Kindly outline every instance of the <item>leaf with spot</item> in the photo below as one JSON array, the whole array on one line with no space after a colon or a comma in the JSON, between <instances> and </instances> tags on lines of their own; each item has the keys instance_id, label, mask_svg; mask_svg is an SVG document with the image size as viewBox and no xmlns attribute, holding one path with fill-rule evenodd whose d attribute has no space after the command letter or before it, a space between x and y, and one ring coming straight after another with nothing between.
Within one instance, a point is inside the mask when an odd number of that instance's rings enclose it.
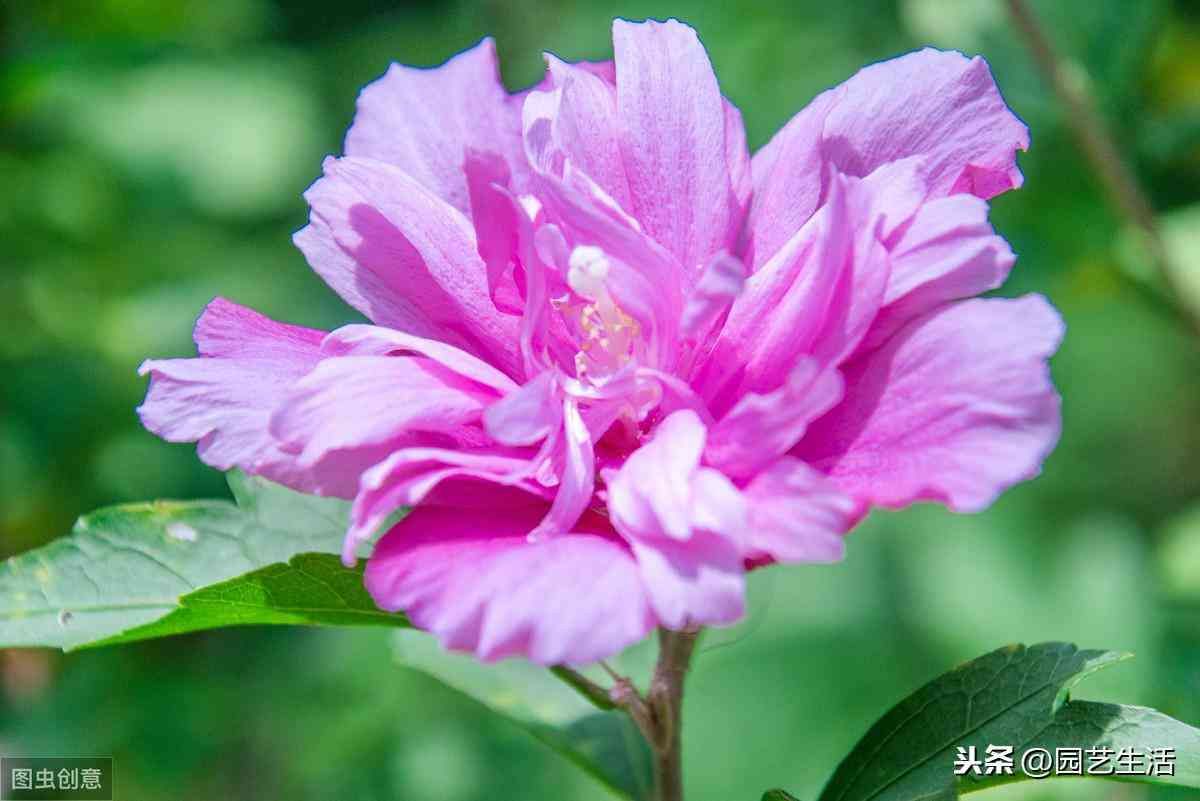
<instances>
[{"instance_id":1,"label":"leaf with spot","mask_svg":"<svg viewBox=\"0 0 1200 801\"><path fill-rule=\"evenodd\" d=\"M1174 775L1110 776L1106 777L1200 788L1200 730L1147 708L1071 700L1070 691L1079 681L1096 671L1130 657L1114 651L1082 650L1067 643L1047 643L1031 646L1010 646L982 656L936 679L897 705L873 726L839 766L818 801L948 801L962 794L1029 778L1020 771L1021 755L1032 748L1084 748L1134 749L1144 755L1155 749L1174 748ZM974 748L982 761L989 745L1014 747L1015 775L953 775L958 747Z\"/></svg>"},{"instance_id":2,"label":"leaf with spot","mask_svg":"<svg viewBox=\"0 0 1200 801\"><path fill-rule=\"evenodd\" d=\"M126 631L150 624L180 610L181 597L306 553L338 553L346 527L347 503L299 494L261 479L231 473L228 479L236 501L160 501L111 507L80 517L71 535L0 563L0 647L47 646L68 650L115 637Z\"/></svg>"},{"instance_id":3,"label":"leaf with spot","mask_svg":"<svg viewBox=\"0 0 1200 801\"><path fill-rule=\"evenodd\" d=\"M379 611L363 586L362 566L346 569L339 556L348 514L346 503L302 495L257 478L229 475L236 501L154 502L101 509L80 519L70 536L0 563L0 647L51 646L68 650L109 645L221 627L251 625L382 626L408 628L406 616ZM645 744L624 715L598 709L565 684L572 676L521 662L485 666L468 657L449 653L424 633L404 632L413 635L404 650L406 663L466 693L513 720L621 797L642 798L648 785L648 757Z\"/></svg>"}]
</instances>

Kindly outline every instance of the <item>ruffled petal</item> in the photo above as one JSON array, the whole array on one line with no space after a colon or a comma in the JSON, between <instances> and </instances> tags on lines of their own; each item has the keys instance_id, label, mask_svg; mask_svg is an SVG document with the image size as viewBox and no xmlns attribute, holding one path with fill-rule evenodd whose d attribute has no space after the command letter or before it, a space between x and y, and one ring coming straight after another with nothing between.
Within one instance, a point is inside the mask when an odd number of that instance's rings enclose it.
<instances>
[{"instance_id":1,"label":"ruffled petal","mask_svg":"<svg viewBox=\"0 0 1200 801\"><path fill-rule=\"evenodd\" d=\"M753 270L768 261L820 206L828 190L827 163L853 176L866 176L887 163L920 156L931 199L965 192L986 199L1023 183L1016 161L1016 152L1029 146L1028 130L1006 105L983 58L926 49L866 67L846 82L819 95L770 140L753 158L754 196L744 254Z\"/></svg>"},{"instance_id":2,"label":"ruffled petal","mask_svg":"<svg viewBox=\"0 0 1200 801\"><path fill-rule=\"evenodd\" d=\"M519 261L520 229L519 211L515 206L508 191L511 181L510 171L502 158L493 153L467 149L463 168L467 183L478 254L485 264L490 297L498 309L510 314L521 314L524 306L523 292L516 269Z\"/></svg>"},{"instance_id":3,"label":"ruffled petal","mask_svg":"<svg viewBox=\"0 0 1200 801\"><path fill-rule=\"evenodd\" d=\"M543 440L563 424L562 399L555 372L547 370L488 407L484 415L485 428L492 439L507 445L530 445Z\"/></svg>"},{"instance_id":4,"label":"ruffled petal","mask_svg":"<svg viewBox=\"0 0 1200 801\"><path fill-rule=\"evenodd\" d=\"M748 391L772 391L783 383L799 356L812 351L852 251L853 233L844 191L838 183L828 203L763 267L750 276L736 299L710 353L701 363L693 383L719 416L730 408L739 396Z\"/></svg>"},{"instance_id":5,"label":"ruffled petal","mask_svg":"<svg viewBox=\"0 0 1200 801\"><path fill-rule=\"evenodd\" d=\"M692 534L692 479L704 451L706 431L699 417L692 411L679 411L666 418L657 428L652 439L630 455L619 470L609 478L608 507L618 529L637 537L655 537L686 541Z\"/></svg>"},{"instance_id":6,"label":"ruffled petal","mask_svg":"<svg viewBox=\"0 0 1200 801\"><path fill-rule=\"evenodd\" d=\"M560 534L571 530L592 501L595 488L595 468L594 449L590 431L585 423L575 400L567 397L563 402L561 441L561 459L562 463L557 490L550 508L541 522L531 533L532 538L539 539Z\"/></svg>"},{"instance_id":7,"label":"ruffled petal","mask_svg":"<svg viewBox=\"0 0 1200 801\"><path fill-rule=\"evenodd\" d=\"M410 444L412 434L438 434L464 441L481 440L478 426L484 408L498 398L498 393L467 378L426 357L392 356L345 356L326 359L291 387L270 419L270 431L284 449L294 452L300 465L311 466L335 452L378 449Z\"/></svg>"},{"instance_id":8,"label":"ruffled petal","mask_svg":"<svg viewBox=\"0 0 1200 801\"><path fill-rule=\"evenodd\" d=\"M870 184L864 181L837 175L833 183L828 203L760 270L749 276L708 356L702 360L693 382L720 417L746 392L766 393L782 387L800 356L810 355L823 365L834 368L854 352L866 334L881 304L889 272L888 254L878 235L887 220Z\"/></svg>"},{"instance_id":9,"label":"ruffled petal","mask_svg":"<svg viewBox=\"0 0 1200 801\"><path fill-rule=\"evenodd\" d=\"M207 464L221 470L238 468L308 492L320 490L343 497L353 497L358 475L345 476L325 465L301 467L293 454L283 451L269 432L269 416L282 403L293 385L321 361L320 343L326 332L280 323L219 297L207 307L197 323L195 337L202 358L145 361L138 372L150 375L150 386L138 413L146 429L171 442L196 442L198 455Z\"/></svg>"},{"instance_id":10,"label":"ruffled petal","mask_svg":"<svg viewBox=\"0 0 1200 801\"><path fill-rule=\"evenodd\" d=\"M635 563L627 547L604 531L601 523L583 524L583 531L531 542L526 535L544 513L544 506L515 507L498 504L494 510L468 510L425 507L413 511L381 539L367 565L365 578L367 589L381 609L405 612L415 625L436 635L446 648L472 652L487 662L520 655L540 664L584 664L607 658L648 635L655 622Z\"/></svg>"},{"instance_id":11,"label":"ruffled petal","mask_svg":"<svg viewBox=\"0 0 1200 801\"><path fill-rule=\"evenodd\" d=\"M781 388L768 393L749 393L740 398L733 408L710 429L705 455L706 462L728 475L739 479L753 476L783 455L802 439L809 423L825 413L841 400L843 389L841 375L836 370L823 367L816 359L802 356Z\"/></svg>"},{"instance_id":12,"label":"ruffled petal","mask_svg":"<svg viewBox=\"0 0 1200 801\"><path fill-rule=\"evenodd\" d=\"M516 346L518 321L497 309L489 293L486 269L478 254L473 231L467 218L391 164L359 158L326 159L324 176L304 194L311 207L310 224L295 235L295 241L315 271L344 299L376 323L421 337L443 341L481 357L511 375L519 374L520 361Z\"/></svg>"},{"instance_id":13,"label":"ruffled petal","mask_svg":"<svg viewBox=\"0 0 1200 801\"><path fill-rule=\"evenodd\" d=\"M511 172L524 173L520 131L520 108L518 100L509 97L500 80L495 43L486 38L477 45L435 68L425 69L392 64L385 75L365 87L358 98L356 115L345 139L345 155L364 157L394 164L421 186L465 214L470 212L466 182L462 168L467 148L490 150L505 160Z\"/></svg>"},{"instance_id":14,"label":"ruffled petal","mask_svg":"<svg viewBox=\"0 0 1200 801\"><path fill-rule=\"evenodd\" d=\"M966 191L985 199L1021 185L1023 179L1016 163L1016 152L1029 146L1028 130L1006 105L983 57L968 58L960 52L926 49L865 67L839 88L840 92L823 125L822 146L824 153L841 171L863 177L884 163L915 155L926 156L926 172L933 198Z\"/></svg>"},{"instance_id":15,"label":"ruffled petal","mask_svg":"<svg viewBox=\"0 0 1200 801\"><path fill-rule=\"evenodd\" d=\"M343 561L353 564L358 546L367 540L395 511L420 504L446 506L452 508L489 508L497 489L486 484L517 488L533 496L549 499L550 491L528 478L528 458L499 452L473 452L412 446L396 451L364 473L351 512L351 521L343 547ZM504 500L515 500L518 505L529 505L531 499L505 491L501 496Z\"/></svg>"},{"instance_id":16,"label":"ruffled petal","mask_svg":"<svg viewBox=\"0 0 1200 801\"><path fill-rule=\"evenodd\" d=\"M253 310L217 296L205 308L194 326L193 337L199 356L218 358L261 358L293 363L298 370L315 361L316 351L326 333L319 330L277 322Z\"/></svg>"},{"instance_id":17,"label":"ruffled petal","mask_svg":"<svg viewBox=\"0 0 1200 801\"><path fill-rule=\"evenodd\" d=\"M562 285L562 278L548 269L540 251L566 254L567 246L556 226L544 223L540 202L532 195L514 196L507 169L491 154L469 151L465 168L468 177L479 255L486 265L489 294L497 308L508 314L519 315L517 348L526 378L537 375L556 359L569 363L575 350L567 344L565 354L561 319L553 312L551 301L554 291Z\"/></svg>"},{"instance_id":18,"label":"ruffled petal","mask_svg":"<svg viewBox=\"0 0 1200 801\"><path fill-rule=\"evenodd\" d=\"M680 320L681 337L687 341L698 342L708 334L714 325L729 309L742 290L746 276L746 269L740 260L722 251L709 260L687 297Z\"/></svg>"},{"instance_id":19,"label":"ruffled petal","mask_svg":"<svg viewBox=\"0 0 1200 801\"><path fill-rule=\"evenodd\" d=\"M811 426L794 454L831 476L838 487L862 502L897 508L918 500L939 500L957 511L978 511L988 506L1005 488L1036 475L1060 434L1059 398L1051 382L1047 361L1056 350L1063 334L1062 320L1040 295L1013 299L977 299L950 304L914 319L877 350L866 353L844 368L845 400Z\"/></svg>"},{"instance_id":20,"label":"ruffled petal","mask_svg":"<svg viewBox=\"0 0 1200 801\"><path fill-rule=\"evenodd\" d=\"M543 165L550 166L546 159L565 159L596 182L615 203L627 212L633 209L633 201L620 146L622 132L617 115L617 95L615 86L584 65L571 64L548 56L548 69L554 88L552 102L547 103L546 110L552 112L549 121L552 152L543 155Z\"/></svg>"},{"instance_id":21,"label":"ruffled petal","mask_svg":"<svg viewBox=\"0 0 1200 801\"><path fill-rule=\"evenodd\" d=\"M968 298L999 287L1007 277L1015 258L1007 242L995 233L988 221L987 202L967 193L934 200L922 206L891 248L891 270L882 308L873 322L864 347L874 347L885 340L908 320L948 301Z\"/></svg>"},{"instance_id":22,"label":"ruffled petal","mask_svg":"<svg viewBox=\"0 0 1200 801\"><path fill-rule=\"evenodd\" d=\"M858 519L858 508L854 500L837 489L833 482L820 473L797 459L782 458L755 477L744 491L749 503L747 558L753 562L769 561L784 562L832 562L840 560L844 553L843 536Z\"/></svg>"},{"instance_id":23,"label":"ruffled petal","mask_svg":"<svg viewBox=\"0 0 1200 801\"><path fill-rule=\"evenodd\" d=\"M512 391L518 386L514 381L491 365L470 354L439 341L417 337L392 329L368 325L352 324L340 327L326 336L322 343L322 351L329 356L378 356L411 355L426 357L458 375L501 393Z\"/></svg>"},{"instance_id":24,"label":"ruffled petal","mask_svg":"<svg viewBox=\"0 0 1200 801\"><path fill-rule=\"evenodd\" d=\"M664 538L650 541L634 540L631 545L649 601L661 626L675 630L697 625L727 625L739 621L745 613L745 579L741 550L733 541L703 530L684 543Z\"/></svg>"},{"instance_id":25,"label":"ruffled petal","mask_svg":"<svg viewBox=\"0 0 1200 801\"><path fill-rule=\"evenodd\" d=\"M750 207L753 190L753 181L751 159L746 140L746 134L741 111L726 99L724 104L726 165L729 171L732 196L731 200L732 208L726 240L732 246L737 244L740 240Z\"/></svg>"},{"instance_id":26,"label":"ruffled petal","mask_svg":"<svg viewBox=\"0 0 1200 801\"><path fill-rule=\"evenodd\" d=\"M698 415L688 409L674 412L659 424L652 439L632 454L619 469L607 475L609 513L615 528L631 545L653 607L661 624L676 629L695 624L727 624L739 619L744 610L744 582L742 558L747 516L745 500L729 479L717 470L699 466L705 445L705 428Z\"/></svg>"},{"instance_id":27,"label":"ruffled petal","mask_svg":"<svg viewBox=\"0 0 1200 801\"><path fill-rule=\"evenodd\" d=\"M349 482L400 448L435 445L456 445L467 448L479 447L486 440L481 425L482 410L518 386L500 371L472 355L445 343L371 325L348 325L325 336L320 348L327 359L289 389L278 405L270 422L272 434L300 465L335 463L345 474L342 481Z\"/></svg>"}]
</instances>

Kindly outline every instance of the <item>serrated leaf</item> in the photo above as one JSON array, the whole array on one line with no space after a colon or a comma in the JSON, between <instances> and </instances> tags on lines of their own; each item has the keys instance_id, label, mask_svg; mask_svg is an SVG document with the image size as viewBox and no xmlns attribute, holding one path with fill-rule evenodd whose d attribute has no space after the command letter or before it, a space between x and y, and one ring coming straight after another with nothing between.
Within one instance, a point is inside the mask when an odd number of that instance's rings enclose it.
<instances>
[{"instance_id":1,"label":"serrated leaf","mask_svg":"<svg viewBox=\"0 0 1200 801\"><path fill-rule=\"evenodd\" d=\"M939 677L893 708L869 730L837 769L818 801L927 801L957 798L959 794L1029 778L1020 772L1020 755L1033 747L1047 748L1053 755L1055 747L1131 749L1144 753L1161 748L1175 748L1174 776L1114 776L1109 778L1200 787L1200 731L1147 708L1069 700L1070 689L1089 674L1130 657L1113 651L1083 650L1067 643L1046 643L1029 647L1011 646L992 652ZM956 780L953 770L957 747L975 747L982 758L988 745L1015 747L1016 775L966 776Z\"/></svg>"},{"instance_id":2,"label":"serrated leaf","mask_svg":"<svg viewBox=\"0 0 1200 801\"><path fill-rule=\"evenodd\" d=\"M111 507L80 517L71 535L0 563L0 647L47 646L70 650L153 622L177 610L182 596L307 552L338 553L345 530L346 502L303 495L259 479L230 473L229 480L236 501L160 501Z\"/></svg>"},{"instance_id":3,"label":"serrated leaf","mask_svg":"<svg viewBox=\"0 0 1200 801\"><path fill-rule=\"evenodd\" d=\"M288 563L278 563L182 596L176 609L160 619L82 647L95 647L223 627L247 625L374 626L405 627L409 625L405 616L379 610L363 586L363 565L347 569L336 555L308 553L295 556Z\"/></svg>"},{"instance_id":4,"label":"serrated leaf","mask_svg":"<svg viewBox=\"0 0 1200 801\"><path fill-rule=\"evenodd\" d=\"M402 631L396 633L396 655L400 664L425 673L472 698L494 711L508 718L575 764L619 797L634 800L648 798L651 786L651 757L647 746L629 718L620 711L602 711L546 670L519 659L484 665L470 656L448 652L431 638L416 631Z\"/></svg>"}]
</instances>

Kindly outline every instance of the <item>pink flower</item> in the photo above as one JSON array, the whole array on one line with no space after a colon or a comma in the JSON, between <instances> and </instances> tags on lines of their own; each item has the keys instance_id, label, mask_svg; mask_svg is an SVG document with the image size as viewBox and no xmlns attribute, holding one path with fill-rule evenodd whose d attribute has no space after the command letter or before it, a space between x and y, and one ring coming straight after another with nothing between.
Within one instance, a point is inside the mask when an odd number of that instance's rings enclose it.
<instances>
[{"instance_id":1,"label":"pink flower","mask_svg":"<svg viewBox=\"0 0 1200 801\"><path fill-rule=\"evenodd\" d=\"M865 68L846 83L819 95L751 159L738 110L725 100L695 32L680 22L616 23L613 62L572 64L548 55L546 78L533 90L509 96L500 84L491 40L430 71L396 65L363 91L344 149L306 194L312 217L294 240L323 280L373 322L326 332L277 323L228 301L214 300L196 324L199 358L146 362L152 382L140 415L148 429L171 441L195 441L202 459L219 469L239 468L308 492L354 499L346 560L401 506L415 508L377 542L365 581L380 607L404 612L448 646L491 660L519 654L540 663L583 663L603 658L644 637L653 628L733 623L743 614L745 571L763 563L838 560L843 534L871 507L935 500L961 512L984 509L1008 486L1034 476L1059 435L1059 404L1046 364L1062 337L1062 321L1043 298L968 299L1002 284L1015 258L988 223L986 199L1022 183L1014 153L1028 145L1026 128L1004 104L983 59L927 49Z\"/></svg>"}]
</instances>

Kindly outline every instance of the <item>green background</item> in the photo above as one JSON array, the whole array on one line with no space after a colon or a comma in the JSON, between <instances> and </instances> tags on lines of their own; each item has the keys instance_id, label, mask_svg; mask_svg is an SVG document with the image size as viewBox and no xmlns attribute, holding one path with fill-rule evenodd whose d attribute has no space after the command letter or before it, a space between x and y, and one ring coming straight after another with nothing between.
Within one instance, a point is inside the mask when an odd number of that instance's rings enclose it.
<instances>
[{"instance_id":1,"label":"green background","mask_svg":"<svg viewBox=\"0 0 1200 801\"><path fill-rule=\"evenodd\" d=\"M1041 291L1064 313L1069 334L1052 367L1065 400L1063 440L1039 479L1014 490L981 516L956 516L934 506L874 515L851 536L841 565L773 568L754 575L749 620L706 639L687 696L685 760L691 800L751 801L772 785L811 800L842 755L884 710L930 677L1005 642L1058 639L1137 652L1138 658L1084 684L1082 696L1155 706L1195 725L1200 719L1200 346L1148 278L1138 244L1112 210L996 0L736 3L433 3L95 0L5 3L0 24L0 557L65 534L75 516L100 505L147 498L225 496L223 477L199 464L191 447L166 445L140 429L133 412L145 388L134 369L145 356L189 355L191 322L217 293L288 321L329 328L356 316L316 279L288 238L307 218L300 192L318 175L321 156L337 152L359 88L394 61L434 65L489 33L497 38L507 84L516 89L537 79L543 49L574 59L608 57L609 18L679 15L699 28L726 93L743 110L752 146L760 145L814 94L866 64L928 43L986 55L1009 102L1032 129L1033 147L1021 160L1027 187L995 200L993 220L1020 256L1005 294ZM0 652L0 754L114 756L121 799L591 800L606 794L516 727L421 675L396 667L386 630L243 630L205 634L68 656L42 652ZM1194 293L1178 301L1200 310L1200 8L1161 0L1067 0L1035 4L1076 80L1087 86L1162 217L1174 259ZM1183 799L1187 793L1064 779L1015 785L990 794L995 799Z\"/></svg>"}]
</instances>

